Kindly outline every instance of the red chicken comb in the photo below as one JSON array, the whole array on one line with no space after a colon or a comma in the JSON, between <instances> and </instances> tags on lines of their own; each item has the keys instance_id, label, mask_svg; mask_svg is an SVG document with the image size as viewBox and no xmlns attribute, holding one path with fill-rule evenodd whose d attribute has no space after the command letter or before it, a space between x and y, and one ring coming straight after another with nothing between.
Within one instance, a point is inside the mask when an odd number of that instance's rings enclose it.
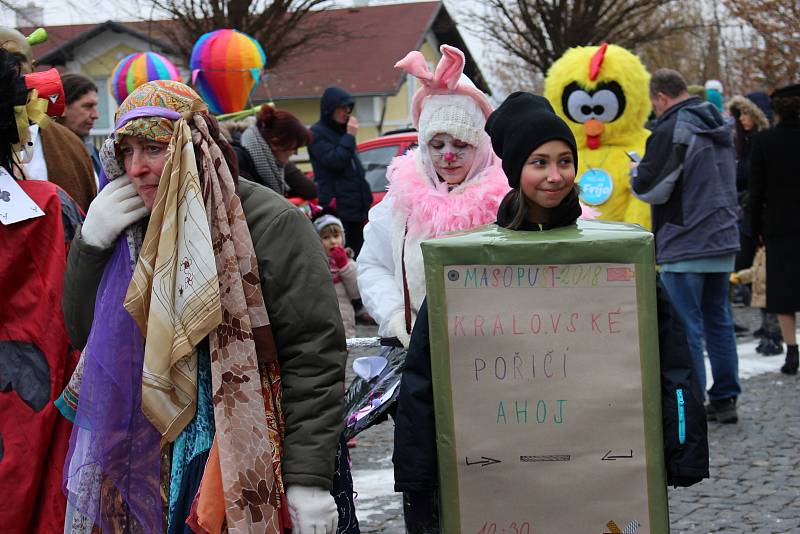
<instances>
[{"instance_id":1,"label":"red chicken comb","mask_svg":"<svg viewBox=\"0 0 800 534\"><path fill-rule=\"evenodd\" d=\"M592 57L590 61L589 68L589 78L591 81L595 81L599 74L604 58L606 51L608 47L608 43L603 42L599 48L596 52Z\"/></svg>"}]
</instances>

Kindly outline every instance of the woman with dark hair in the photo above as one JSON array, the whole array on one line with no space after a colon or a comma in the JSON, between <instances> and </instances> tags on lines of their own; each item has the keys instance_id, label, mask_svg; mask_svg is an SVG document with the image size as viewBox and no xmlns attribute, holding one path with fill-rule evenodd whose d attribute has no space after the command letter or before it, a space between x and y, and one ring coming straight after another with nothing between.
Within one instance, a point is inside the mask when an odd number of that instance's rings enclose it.
<instances>
[{"instance_id":1,"label":"woman with dark hair","mask_svg":"<svg viewBox=\"0 0 800 534\"><path fill-rule=\"evenodd\" d=\"M754 134L769 128L769 121L758 105L746 97L737 95L730 100L728 107L735 120L735 145L737 165L736 183L739 208L739 223L740 249L736 256L735 265L735 272L744 272L753 265L758 245L752 231L749 187L751 158L751 141ZM756 351L765 356L777 355L783 353L782 339L776 316L761 308L762 324L753 334L761 339ZM758 302L763 298L755 286L751 291L746 284L735 284L733 288L733 299L751 305L751 299ZM736 332L746 332L747 329L735 324Z\"/></svg>"},{"instance_id":2,"label":"woman with dark hair","mask_svg":"<svg viewBox=\"0 0 800 534\"><path fill-rule=\"evenodd\" d=\"M739 226L741 242L741 247L736 259L736 270L745 269L751 265L756 248L756 244L752 236L750 220L749 190L751 139L754 134L769 128L769 123L765 115L757 105L745 97L737 95L730 100L728 107L735 120L735 144L737 164L737 174L736 181L739 204L741 209Z\"/></svg>"},{"instance_id":3,"label":"woman with dark hair","mask_svg":"<svg viewBox=\"0 0 800 534\"><path fill-rule=\"evenodd\" d=\"M772 95L772 105L776 121L775 127L754 136L752 140L750 187L753 235L766 246L767 266L767 311L778 315L781 332L787 345L786 360L780 371L791 376L798 373L798 351L795 314L800 308L800 256L798 246L800 242L800 219L797 215L800 195L800 160L797 156L800 145L800 83L776 90Z\"/></svg>"},{"instance_id":4,"label":"woman with dark hair","mask_svg":"<svg viewBox=\"0 0 800 534\"><path fill-rule=\"evenodd\" d=\"M243 132L240 140L241 148L236 152L239 157L242 175L275 191L284 196L293 196L297 193L307 199L309 184L313 186L312 182L303 176L298 176L293 165L292 172L287 173L290 158L300 148L308 145L311 140L311 132L291 113L264 104L257 115L257 121Z\"/></svg>"},{"instance_id":5,"label":"woman with dark hair","mask_svg":"<svg viewBox=\"0 0 800 534\"><path fill-rule=\"evenodd\" d=\"M0 310L0 466L0 492L3 502L0 512L0 524L4 531L42 533L62 532L66 505L61 489L62 467L67 449L71 425L58 414L53 402L66 384L77 362L78 354L70 344L60 306L67 252L83 216L77 203L63 190L52 182L30 179L20 151L30 138L29 117L36 116L40 128L52 125L46 117L36 114L47 106L47 100L31 99L16 55L0 47L0 218L0 284L3 294Z\"/></svg>"}]
</instances>

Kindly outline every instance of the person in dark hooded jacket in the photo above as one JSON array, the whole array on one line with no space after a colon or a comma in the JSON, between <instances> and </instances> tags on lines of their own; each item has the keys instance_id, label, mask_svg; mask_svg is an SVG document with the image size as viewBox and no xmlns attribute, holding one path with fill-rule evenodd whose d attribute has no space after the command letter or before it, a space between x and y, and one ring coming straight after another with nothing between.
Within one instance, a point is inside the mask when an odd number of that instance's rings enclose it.
<instances>
[{"instance_id":1,"label":"person in dark hooded jacket","mask_svg":"<svg viewBox=\"0 0 800 534\"><path fill-rule=\"evenodd\" d=\"M365 172L356 150L357 119L352 114L355 100L344 90L337 87L328 87L323 94L320 105L321 116L319 121L312 126L313 140L308 149L318 189L320 204L334 209L343 223L349 246L358 254L363 242L363 230L372 200L371 188L365 178Z\"/></svg>"}]
</instances>

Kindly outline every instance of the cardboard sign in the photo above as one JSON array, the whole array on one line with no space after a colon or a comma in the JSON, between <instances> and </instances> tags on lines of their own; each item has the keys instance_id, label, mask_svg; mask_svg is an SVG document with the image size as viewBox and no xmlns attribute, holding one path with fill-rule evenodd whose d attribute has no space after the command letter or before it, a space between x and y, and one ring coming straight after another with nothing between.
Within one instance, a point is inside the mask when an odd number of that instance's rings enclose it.
<instances>
[{"instance_id":1,"label":"cardboard sign","mask_svg":"<svg viewBox=\"0 0 800 534\"><path fill-rule=\"evenodd\" d=\"M0 223L7 225L46 215L39 207L23 190L16 181L5 169L0 167Z\"/></svg>"},{"instance_id":2,"label":"cardboard sign","mask_svg":"<svg viewBox=\"0 0 800 534\"><path fill-rule=\"evenodd\" d=\"M669 532L662 452L652 235L633 226L594 222L580 225L548 232L512 232L492 227L464 235L424 243L426 267L442 496L442 523L445 532L487 534Z\"/></svg>"}]
</instances>

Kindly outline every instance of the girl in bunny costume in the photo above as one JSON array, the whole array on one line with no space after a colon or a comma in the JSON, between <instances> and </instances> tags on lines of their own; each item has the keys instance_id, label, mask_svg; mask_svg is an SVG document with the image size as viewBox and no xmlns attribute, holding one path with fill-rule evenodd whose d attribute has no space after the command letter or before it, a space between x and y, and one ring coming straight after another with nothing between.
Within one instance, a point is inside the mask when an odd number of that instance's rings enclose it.
<instances>
[{"instance_id":1,"label":"girl in bunny costume","mask_svg":"<svg viewBox=\"0 0 800 534\"><path fill-rule=\"evenodd\" d=\"M389 183L387 196L369 212L369 222L364 230L365 242L358 259L358 285L365 306L378 323L380 336L396 337L407 347L416 313L425 297L425 277L420 243L451 231L464 230L494 222L499 204L509 187L499 159L494 153L483 125L493 109L486 96L462 73L465 60L462 51L447 45L441 45L442 58L432 74L421 52L413 51L395 65L419 79L421 86L412 101L412 120L419 133L419 147L395 158L386 173ZM404 292L404 274L408 292Z\"/></svg>"}]
</instances>

